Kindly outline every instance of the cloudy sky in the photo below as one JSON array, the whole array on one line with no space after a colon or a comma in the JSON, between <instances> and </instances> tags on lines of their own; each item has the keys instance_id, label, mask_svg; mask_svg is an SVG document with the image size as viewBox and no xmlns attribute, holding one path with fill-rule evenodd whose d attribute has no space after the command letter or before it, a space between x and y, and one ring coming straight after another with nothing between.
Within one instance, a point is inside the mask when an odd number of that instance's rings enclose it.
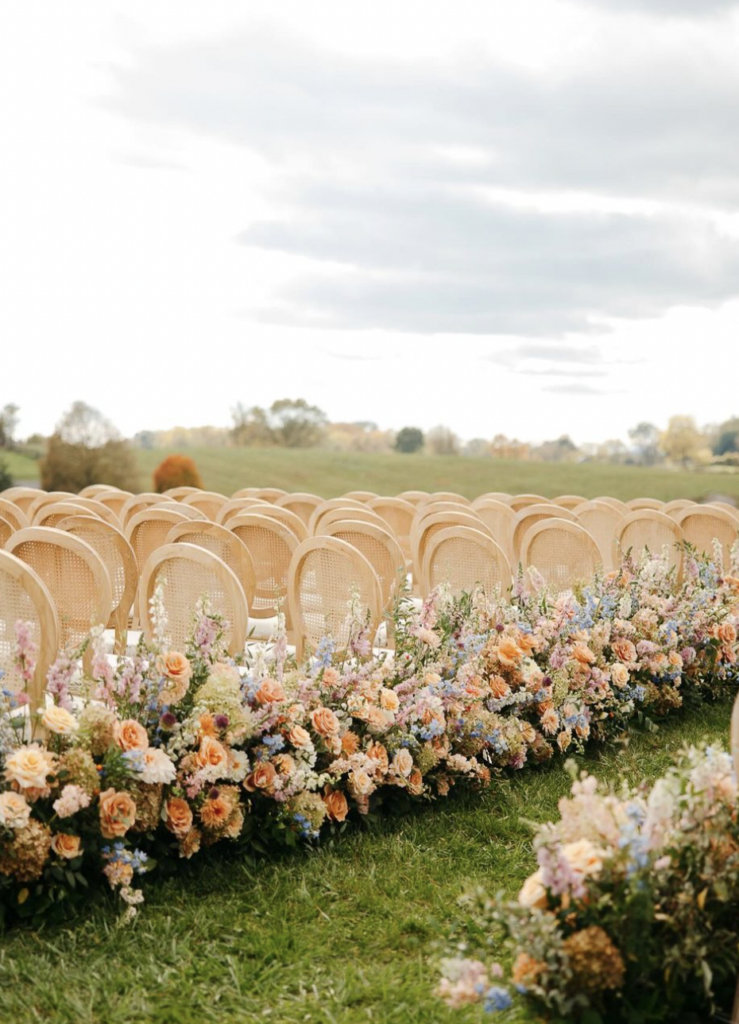
<instances>
[{"instance_id":1,"label":"cloudy sky","mask_svg":"<svg viewBox=\"0 0 739 1024\"><path fill-rule=\"evenodd\" d=\"M301 395L322 406L334 420L375 420L385 427L446 423L466 438L504 433L537 440L569 432L577 442L621 436L641 418L663 424L672 413L690 413L706 424L739 412L739 5L722 0L522 0L514 4L440 0L361 4L320 0L119 0L26 0L0 7L0 281L0 402L15 401L22 409L21 432L49 431L70 401L80 397L102 409L123 431L230 422L230 408Z\"/></svg>"}]
</instances>

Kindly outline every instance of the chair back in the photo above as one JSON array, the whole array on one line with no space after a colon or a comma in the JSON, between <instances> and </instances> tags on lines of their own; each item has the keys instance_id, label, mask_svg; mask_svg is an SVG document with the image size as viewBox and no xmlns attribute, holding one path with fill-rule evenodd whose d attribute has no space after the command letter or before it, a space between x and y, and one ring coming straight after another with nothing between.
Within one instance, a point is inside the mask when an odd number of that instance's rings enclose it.
<instances>
[{"instance_id":1,"label":"chair back","mask_svg":"<svg viewBox=\"0 0 739 1024\"><path fill-rule=\"evenodd\" d=\"M16 531L16 527L1 515L0 516L0 548L3 548L10 537Z\"/></svg>"},{"instance_id":2,"label":"chair back","mask_svg":"<svg viewBox=\"0 0 739 1024\"><path fill-rule=\"evenodd\" d=\"M512 559L510 551L511 540L516 514L509 504L492 498L476 499L473 508L476 513L485 524L498 545L502 549L510 563Z\"/></svg>"},{"instance_id":3,"label":"chair back","mask_svg":"<svg viewBox=\"0 0 739 1024\"><path fill-rule=\"evenodd\" d=\"M185 485L173 487L162 492L163 496L171 500L180 501L184 498L192 494L202 493L202 489L197 487Z\"/></svg>"},{"instance_id":4,"label":"chair back","mask_svg":"<svg viewBox=\"0 0 739 1024\"><path fill-rule=\"evenodd\" d=\"M167 500L163 495L152 492L146 492L133 495L123 504L118 514L125 532L128 525L133 516L155 505L165 503Z\"/></svg>"},{"instance_id":5,"label":"chair back","mask_svg":"<svg viewBox=\"0 0 739 1024\"><path fill-rule=\"evenodd\" d=\"M507 492L485 492L472 502L474 508L478 502L489 500L494 500L502 502L504 504L509 505L513 499L513 496Z\"/></svg>"},{"instance_id":6,"label":"chair back","mask_svg":"<svg viewBox=\"0 0 739 1024\"><path fill-rule=\"evenodd\" d=\"M324 514L334 509L341 508L341 509L354 508L361 510L365 510L366 506L361 502L354 499L346 498L334 498L323 501L320 505L315 507L311 515L308 526L309 534L314 535L317 529L317 524Z\"/></svg>"},{"instance_id":7,"label":"chair back","mask_svg":"<svg viewBox=\"0 0 739 1024\"><path fill-rule=\"evenodd\" d=\"M471 500L456 492L440 491L430 493L430 494L419 502L419 506L433 502L450 502L470 506Z\"/></svg>"},{"instance_id":8,"label":"chair back","mask_svg":"<svg viewBox=\"0 0 739 1024\"><path fill-rule=\"evenodd\" d=\"M289 509L275 504L270 504L259 507L258 514L274 519L282 523L292 530L298 540L301 541L308 538L308 528L300 517Z\"/></svg>"},{"instance_id":9,"label":"chair back","mask_svg":"<svg viewBox=\"0 0 739 1024\"><path fill-rule=\"evenodd\" d=\"M250 609L251 618L269 618L275 615L279 600L286 600L288 574L291 558L299 542L291 529L277 520L254 513L245 513L228 519L227 526L245 545L252 559L255 575L255 593ZM285 609L287 625L290 626L288 605Z\"/></svg>"},{"instance_id":10,"label":"chair back","mask_svg":"<svg viewBox=\"0 0 739 1024\"><path fill-rule=\"evenodd\" d=\"M676 520L682 531L684 539L694 546L699 553L713 554L713 540L718 540L721 545L723 557L723 571L729 570L731 565L731 551L739 536L739 521L726 511L717 507L705 506L695 504L684 509Z\"/></svg>"},{"instance_id":11,"label":"chair back","mask_svg":"<svg viewBox=\"0 0 739 1024\"><path fill-rule=\"evenodd\" d=\"M30 524L32 525L40 508L48 504L61 501L74 501L77 496L73 492L59 491L50 492L40 491L36 491L36 496L24 510L28 518Z\"/></svg>"},{"instance_id":12,"label":"chair back","mask_svg":"<svg viewBox=\"0 0 739 1024\"><path fill-rule=\"evenodd\" d=\"M159 547L167 543L168 534L173 526L183 522L193 522L184 513L174 509L160 509L158 505L138 512L129 520L124 532L126 537L134 552L140 573L151 554Z\"/></svg>"},{"instance_id":13,"label":"chair back","mask_svg":"<svg viewBox=\"0 0 739 1024\"><path fill-rule=\"evenodd\" d=\"M435 533L428 542L422 572L423 579L422 591L425 596L441 583L449 584L453 597L458 597L465 592L471 592L478 584L486 594L490 599L497 594L505 595L513 583L510 566L503 550L491 537L481 531L462 526L452 526Z\"/></svg>"},{"instance_id":14,"label":"chair back","mask_svg":"<svg viewBox=\"0 0 739 1024\"><path fill-rule=\"evenodd\" d=\"M271 488L245 488L236 492L231 496L232 498L245 497L255 497L261 499L273 504L279 497L285 496L288 492L280 488Z\"/></svg>"},{"instance_id":15,"label":"chair back","mask_svg":"<svg viewBox=\"0 0 739 1024\"><path fill-rule=\"evenodd\" d=\"M111 491L102 492L98 494L96 500L112 511L116 517L119 525L122 525L121 520L121 512L127 500L133 496L130 492L124 491Z\"/></svg>"},{"instance_id":16,"label":"chair back","mask_svg":"<svg viewBox=\"0 0 739 1024\"><path fill-rule=\"evenodd\" d=\"M608 496L599 496L591 500L610 505L618 511L623 517L631 511L626 503L619 499Z\"/></svg>"},{"instance_id":17,"label":"chair back","mask_svg":"<svg viewBox=\"0 0 739 1024\"><path fill-rule=\"evenodd\" d=\"M13 693L24 691L28 693L31 714L43 706L47 672L57 655L60 633L58 617L51 594L41 578L21 559L7 551L0 551L0 669L3 673L2 686ZM16 625L18 621L30 624L30 637L36 649L36 662L33 678L26 684L15 663L16 639Z\"/></svg>"},{"instance_id":18,"label":"chair back","mask_svg":"<svg viewBox=\"0 0 739 1024\"><path fill-rule=\"evenodd\" d=\"M314 649L323 637L332 637L338 650L346 650L351 639L350 605L353 600L358 601L360 614L367 617L370 637L374 637L380 622L382 599L379 581L371 565L362 553L350 544L335 537L322 536L309 538L297 547L290 565L288 583L289 604L296 637L296 651L298 658L303 658L306 643Z\"/></svg>"},{"instance_id":19,"label":"chair back","mask_svg":"<svg viewBox=\"0 0 739 1024\"><path fill-rule=\"evenodd\" d=\"M271 504L261 499L244 497L246 498L231 498L221 507L216 516L214 521L224 526L232 516L243 513L250 509L256 509L257 506L266 507Z\"/></svg>"},{"instance_id":20,"label":"chair back","mask_svg":"<svg viewBox=\"0 0 739 1024\"><path fill-rule=\"evenodd\" d=\"M346 492L342 497L348 498L359 501L363 503L366 503L379 496L376 492L372 492L365 490L356 490L354 491Z\"/></svg>"},{"instance_id":21,"label":"chair back","mask_svg":"<svg viewBox=\"0 0 739 1024\"><path fill-rule=\"evenodd\" d=\"M391 612L399 590L399 585L405 582L407 575L405 556L399 544L389 531L374 524L357 520L348 519L335 521L326 525L322 535L336 537L352 545L365 556L377 574L382 596L382 608L385 613Z\"/></svg>"},{"instance_id":22,"label":"chair back","mask_svg":"<svg viewBox=\"0 0 739 1024\"><path fill-rule=\"evenodd\" d=\"M695 506L697 502L687 499L675 499L665 503L661 509L662 512L679 522L680 514L686 509Z\"/></svg>"},{"instance_id":23,"label":"chair back","mask_svg":"<svg viewBox=\"0 0 739 1024\"><path fill-rule=\"evenodd\" d=\"M410 545L410 535L416 511L415 506L411 503L398 498L388 497L377 497L367 502L368 509L374 512L384 520L391 533L395 536L406 558L409 559L411 554Z\"/></svg>"},{"instance_id":24,"label":"chair back","mask_svg":"<svg viewBox=\"0 0 739 1024\"><path fill-rule=\"evenodd\" d=\"M588 500L584 497L579 495L565 494L552 499L551 503L572 511L574 511L577 506L582 504Z\"/></svg>"},{"instance_id":25,"label":"chair back","mask_svg":"<svg viewBox=\"0 0 739 1024\"><path fill-rule=\"evenodd\" d=\"M88 636L92 627L99 625L105 626L110 621L113 605L111 584L103 561L93 548L84 540L60 530L44 527L29 527L15 533L8 542L7 549L31 567L45 584L56 607L60 629L59 644L63 650L69 651L79 646Z\"/></svg>"},{"instance_id":26,"label":"chair back","mask_svg":"<svg viewBox=\"0 0 739 1024\"><path fill-rule=\"evenodd\" d=\"M146 638L150 643L154 637L151 607L151 600L158 583L163 583L162 598L167 618L168 637L173 649L184 652L194 627L196 605L200 598L208 597L212 610L223 617L225 642L230 655L237 655L244 650L248 627L248 612L246 600L242 587L232 570L214 553L202 547L185 543L163 545L152 554L143 568L139 592L139 606L142 610L142 626Z\"/></svg>"},{"instance_id":27,"label":"chair back","mask_svg":"<svg viewBox=\"0 0 739 1024\"><path fill-rule=\"evenodd\" d=\"M324 499L317 495L306 492L289 493L276 499L274 505L278 507L286 508L300 517L308 529L311 515L316 507L323 503Z\"/></svg>"},{"instance_id":28,"label":"chair back","mask_svg":"<svg viewBox=\"0 0 739 1024\"><path fill-rule=\"evenodd\" d=\"M664 502L658 499L646 497L637 497L626 502L628 508L632 511L650 510L659 511L663 510Z\"/></svg>"},{"instance_id":29,"label":"chair back","mask_svg":"<svg viewBox=\"0 0 739 1024\"><path fill-rule=\"evenodd\" d=\"M467 526L488 533L488 528L475 512L470 508L466 511L436 512L416 519L411 535L411 542L412 560L414 580L422 584L423 561L425 556L426 546L431 537L441 530L454 525Z\"/></svg>"},{"instance_id":30,"label":"chair back","mask_svg":"<svg viewBox=\"0 0 739 1024\"><path fill-rule=\"evenodd\" d=\"M256 580L253 562L250 554L242 540L225 526L207 521L180 523L172 527L167 537L167 544L186 543L201 547L217 555L234 573L242 586L249 610L253 606L256 589Z\"/></svg>"},{"instance_id":31,"label":"chair back","mask_svg":"<svg viewBox=\"0 0 739 1024\"><path fill-rule=\"evenodd\" d=\"M407 490L396 495L398 499L407 501L413 505L416 506L430 495L428 492L420 490Z\"/></svg>"},{"instance_id":32,"label":"chair back","mask_svg":"<svg viewBox=\"0 0 739 1024\"><path fill-rule=\"evenodd\" d=\"M80 501L61 501L45 504L39 508L31 525L36 526L55 527L59 521L71 515L89 515L100 518L97 514L88 510Z\"/></svg>"},{"instance_id":33,"label":"chair back","mask_svg":"<svg viewBox=\"0 0 739 1024\"><path fill-rule=\"evenodd\" d=\"M623 517L617 508L604 502L595 500L583 502L574 509L574 513L579 523L589 532L596 542L605 570L610 571L615 568L618 560L616 545L616 530Z\"/></svg>"},{"instance_id":34,"label":"chair back","mask_svg":"<svg viewBox=\"0 0 739 1024\"><path fill-rule=\"evenodd\" d=\"M601 560L597 544L590 534L578 523L560 519L549 519L533 524L524 537L521 558L524 569L535 567L555 594L571 590L580 583L588 582L592 579Z\"/></svg>"},{"instance_id":35,"label":"chair back","mask_svg":"<svg viewBox=\"0 0 739 1024\"><path fill-rule=\"evenodd\" d=\"M631 512L622 519L617 527L616 540L621 556L631 549L636 559L641 560L646 549L653 555L661 555L663 549L666 545L669 552L669 564L680 569L682 565L682 550L677 546L683 539L682 529L671 517L653 509L638 509Z\"/></svg>"},{"instance_id":36,"label":"chair back","mask_svg":"<svg viewBox=\"0 0 739 1024\"><path fill-rule=\"evenodd\" d=\"M84 497L96 499L99 494L111 492L118 492L120 489L108 484L93 484L87 486L79 491L78 497Z\"/></svg>"},{"instance_id":37,"label":"chair back","mask_svg":"<svg viewBox=\"0 0 739 1024\"><path fill-rule=\"evenodd\" d=\"M28 510L32 504L43 492L37 488L33 488L20 486L16 486L0 491L0 498L11 502L15 505L28 517Z\"/></svg>"},{"instance_id":38,"label":"chair back","mask_svg":"<svg viewBox=\"0 0 739 1024\"><path fill-rule=\"evenodd\" d=\"M135 599L139 576L138 567L134 552L121 530L104 521L91 516L74 514L60 521L55 528L82 539L95 550L105 565L111 585L112 599L112 612L108 625L115 630L116 653L125 654L128 619Z\"/></svg>"},{"instance_id":39,"label":"chair back","mask_svg":"<svg viewBox=\"0 0 739 1024\"><path fill-rule=\"evenodd\" d=\"M25 527L31 525L27 517L20 507L16 505L11 501L0 498L0 515L4 519L15 529L20 529Z\"/></svg>"},{"instance_id":40,"label":"chair back","mask_svg":"<svg viewBox=\"0 0 739 1024\"><path fill-rule=\"evenodd\" d=\"M542 496L534 494L519 494L511 497L510 502L510 506L516 513L529 506L537 504L550 504L549 499Z\"/></svg>"},{"instance_id":41,"label":"chair back","mask_svg":"<svg viewBox=\"0 0 739 1024\"><path fill-rule=\"evenodd\" d=\"M525 506L516 513L513 525L510 544L513 563L517 565L520 560L524 537L530 528L537 523L550 519L561 519L573 522L577 522L574 513L560 506L549 503L540 503Z\"/></svg>"},{"instance_id":42,"label":"chair back","mask_svg":"<svg viewBox=\"0 0 739 1024\"><path fill-rule=\"evenodd\" d=\"M181 502L184 505L189 506L203 513L209 520L214 521L217 514L229 499L225 496L216 492L200 491L182 497Z\"/></svg>"}]
</instances>

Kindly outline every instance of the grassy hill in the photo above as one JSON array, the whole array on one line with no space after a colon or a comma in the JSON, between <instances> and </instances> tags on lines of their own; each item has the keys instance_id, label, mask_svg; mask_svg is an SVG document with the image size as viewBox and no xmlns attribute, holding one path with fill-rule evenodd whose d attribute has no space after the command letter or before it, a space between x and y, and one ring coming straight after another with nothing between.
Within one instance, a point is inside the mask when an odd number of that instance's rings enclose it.
<instances>
[{"instance_id":1,"label":"grassy hill","mask_svg":"<svg viewBox=\"0 0 739 1024\"><path fill-rule=\"evenodd\" d=\"M331 498L352 489L367 489L382 494L395 494L406 489L451 490L472 498L485 491L534 492L551 498L564 493L576 493L588 498L607 494L624 499L646 495L665 500L681 497L697 500L719 493L739 498L739 474L675 471L595 464L563 465L548 463L501 461L482 458L438 457L420 455L339 453L316 450L228 448L202 448L182 452L195 458L206 488L229 494L245 486L276 486L292 491L308 491ZM151 473L168 451L137 452L142 478L142 487L151 487Z\"/></svg>"}]
</instances>

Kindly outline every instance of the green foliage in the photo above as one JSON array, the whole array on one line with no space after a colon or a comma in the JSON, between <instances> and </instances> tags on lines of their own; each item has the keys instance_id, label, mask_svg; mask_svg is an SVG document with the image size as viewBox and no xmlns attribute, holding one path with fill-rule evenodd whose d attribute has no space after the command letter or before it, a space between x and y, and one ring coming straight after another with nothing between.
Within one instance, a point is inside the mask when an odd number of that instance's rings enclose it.
<instances>
[{"instance_id":1,"label":"green foliage","mask_svg":"<svg viewBox=\"0 0 739 1024\"><path fill-rule=\"evenodd\" d=\"M64 441L58 434L53 434L47 444L47 451L40 463L41 486L47 491L62 490L77 492L90 484L103 483L136 492L139 488L139 480L134 453L125 440L109 440L99 447L91 448L81 443L71 444Z\"/></svg>"},{"instance_id":2,"label":"green foliage","mask_svg":"<svg viewBox=\"0 0 739 1024\"><path fill-rule=\"evenodd\" d=\"M152 1024L278 1021L282 1024L355 1024L356 1020L388 1024L482 1024L481 1011L450 1011L433 994L428 958L456 911L458 899L475 884L513 896L536 865L526 818L540 823L557 817L557 801L568 792L571 779L560 765L500 781L482 797L474 794L378 822L369 830L351 830L317 851L290 851L274 860L245 858L241 850L202 863L178 861L178 872L163 884L147 886L146 912L129 928L111 927L111 899L87 900L88 918L77 918L74 926L50 925L41 932L19 928L3 937L0 1019L26 1024L53 1021L57 1024L122 1024L146 1020ZM706 706L661 728L657 736L639 733L616 749L598 749L577 762L604 779L653 780L664 772L677 748L705 737L726 739L730 706L722 703Z\"/></svg>"},{"instance_id":3,"label":"green foliage","mask_svg":"<svg viewBox=\"0 0 739 1024\"><path fill-rule=\"evenodd\" d=\"M308 403L304 398L276 400L267 410L257 406L246 409L241 403L232 412L234 423L231 433L235 443L240 446L302 448L316 447L324 437L327 420L326 414L319 408Z\"/></svg>"},{"instance_id":4,"label":"green foliage","mask_svg":"<svg viewBox=\"0 0 739 1024\"><path fill-rule=\"evenodd\" d=\"M712 450L714 455L719 456L725 455L731 453L739 452L739 418L732 418L721 425L717 439L714 444Z\"/></svg>"},{"instance_id":5,"label":"green foliage","mask_svg":"<svg viewBox=\"0 0 739 1024\"><path fill-rule=\"evenodd\" d=\"M398 432L395 442L395 450L402 453L407 454L418 452L422 450L424 445L424 437L423 433L419 428L413 427L404 427Z\"/></svg>"},{"instance_id":6,"label":"green foliage","mask_svg":"<svg viewBox=\"0 0 739 1024\"><path fill-rule=\"evenodd\" d=\"M0 458L0 492L5 489L13 486L14 482L7 460L4 458Z\"/></svg>"}]
</instances>

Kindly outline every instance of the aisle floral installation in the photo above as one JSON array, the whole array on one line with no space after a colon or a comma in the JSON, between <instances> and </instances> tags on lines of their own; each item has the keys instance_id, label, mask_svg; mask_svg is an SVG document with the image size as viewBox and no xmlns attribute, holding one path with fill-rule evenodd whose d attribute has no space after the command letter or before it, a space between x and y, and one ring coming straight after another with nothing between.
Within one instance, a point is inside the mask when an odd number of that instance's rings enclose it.
<instances>
[{"instance_id":1,"label":"aisle floral installation","mask_svg":"<svg viewBox=\"0 0 739 1024\"><path fill-rule=\"evenodd\" d=\"M574 777L570 797L559 801L560 821L540 827L534 841L539 868L527 879L516 901L508 902L479 893L467 899L464 916L455 933L455 952L441 963L440 995L452 1008L478 1003L503 1019L520 1004L527 1005L540 1020L573 1024L695 1022L729 1018L714 1016L718 1007L730 1007L737 979L737 922L739 914L739 819L737 815L737 782L730 756L720 749L686 749L675 766L651 787L642 786L617 792L602 789L596 779L569 766ZM507 975L490 953L506 954L512 965Z\"/></svg>"},{"instance_id":2,"label":"aisle floral installation","mask_svg":"<svg viewBox=\"0 0 739 1024\"><path fill-rule=\"evenodd\" d=\"M535 572L518 578L512 595L488 600L479 592L453 602L443 590L435 591L419 610L401 599L395 616L396 652L373 652L366 626L350 601L351 643L341 652L327 636L307 664L298 666L289 655L284 628L269 647L257 646L238 665L224 657L223 624L203 600L194 615L192 638L185 652L171 651L161 595L154 595L155 643L113 663L105 654L101 628L91 634L91 677L79 680L79 651L60 658L48 674L49 703L31 736L22 694L3 693L0 728L0 902L7 919L59 916L88 899L88 890L102 883L120 893L130 917L143 897L138 880L156 869L160 874L220 843L260 852L318 839L351 819L382 812L392 803L440 799L459 786L481 791L500 772L519 770L615 737L637 716L654 720L685 704L721 695L736 677L739 574L724 575L717 562L688 552L683 580L668 570L666 557L651 558L638 567L627 560L618 573L596 578L583 591L552 598ZM24 679L32 678L35 653L24 623L17 624L17 666Z\"/></svg>"}]
</instances>

